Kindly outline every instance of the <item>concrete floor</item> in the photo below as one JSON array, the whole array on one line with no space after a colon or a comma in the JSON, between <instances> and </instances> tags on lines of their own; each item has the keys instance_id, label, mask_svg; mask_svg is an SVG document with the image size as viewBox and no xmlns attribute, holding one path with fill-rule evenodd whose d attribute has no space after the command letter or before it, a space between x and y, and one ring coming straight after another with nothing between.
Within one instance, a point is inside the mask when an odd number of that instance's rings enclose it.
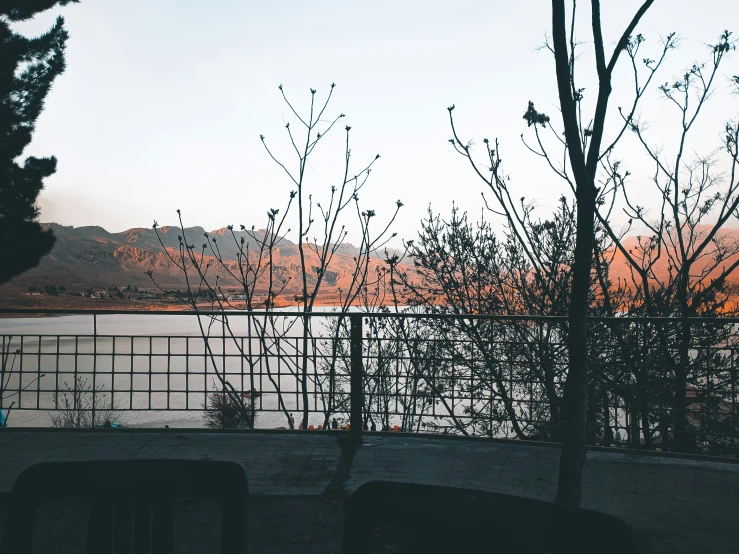
<instances>
[{"instance_id":1,"label":"concrete floor","mask_svg":"<svg viewBox=\"0 0 739 554\"><path fill-rule=\"evenodd\" d=\"M160 458L229 460L244 464L253 495L319 495L338 482L350 493L364 482L377 479L457 486L550 500L555 496L559 460L559 448L527 443L368 434L347 467L341 468L342 451L336 435L313 433L213 433L172 430L168 432L132 432L120 430L74 432L64 431L18 431L0 432L0 493L9 491L16 477L26 467L40 461ZM631 526L645 552L739 552L739 464L695 458L678 458L599 450L588 452L583 483L583 507L617 516Z\"/></svg>"}]
</instances>

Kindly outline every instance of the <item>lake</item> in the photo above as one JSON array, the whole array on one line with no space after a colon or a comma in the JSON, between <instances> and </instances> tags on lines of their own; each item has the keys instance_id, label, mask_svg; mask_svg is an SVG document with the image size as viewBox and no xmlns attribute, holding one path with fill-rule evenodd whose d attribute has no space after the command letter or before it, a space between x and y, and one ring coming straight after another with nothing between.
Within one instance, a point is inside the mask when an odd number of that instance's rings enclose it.
<instances>
[{"instance_id":1,"label":"lake","mask_svg":"<svg viewBox=\"0 0 739 554\"><path fill-rule=\"evenodd\" d=\"M214 371L224 372L229 383L238 391L259 390L257 428L288 427L285 409L299 422L300 389L295 369L301 347L301 321L289 315L276 317L279 326L266 333L266 340L260 340L253 327L250 341L248 317L229 316L230 331L219 322L208 328L209 318L203 317L204 333L210 337L207 348L196 316L174 313L150 315L98 315L95 322L91 315L0 319L0 346L6 354L3 400L3 409L14 403L23 409L12 409L9 415L9 426L49 427L54 408L65 400L91 403L92 395L69 392L55 396L54 391L72 387L79 376L91 390L97 390L96 411L113 407L128 427L202 427L206 391L221 390ZM311 373L315 375L322 362L319 340L309 343ZM310 397L311 410L321 411L320 395L313 393ZM312 324L316 335L325 334L325 324L322 319ZM322 413L312 413L308 423L316 426L323 423ZM277 390L282 391L282 407L278 402ZM313 392L315 380L307 387Z\"/></svg>"}]
</instances>

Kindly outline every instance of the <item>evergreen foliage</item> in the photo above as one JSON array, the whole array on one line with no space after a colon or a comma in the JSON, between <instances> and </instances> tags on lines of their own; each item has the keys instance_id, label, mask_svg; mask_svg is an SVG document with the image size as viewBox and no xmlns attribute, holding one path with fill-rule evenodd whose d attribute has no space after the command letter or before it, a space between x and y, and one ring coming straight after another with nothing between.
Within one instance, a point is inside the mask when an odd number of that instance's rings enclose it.
<instances>
[{"instance_id":1,"label":"evergreen foliage","mask_svg":"<svg viewBox=\"0 0 739 554\"><path fill-rule=\"evenodd\" d=\"M39 212L35 202L43 186L43 180L56 171L56 158L52 156L43 158L29 157L22 161L17 160L31 141L36 121L44 106L44 101L54 80L65 68L64 52L68 34L64 27L64 19L59 17L49 31L35 38L27 38L11 30L12 23L31 19L34 15L59 5L63 6L78 0L0 0L0 260L0 285L36 265L50 251L55 241L52 231L41 227L37 220Z\"/></svg>"}]
</instances>

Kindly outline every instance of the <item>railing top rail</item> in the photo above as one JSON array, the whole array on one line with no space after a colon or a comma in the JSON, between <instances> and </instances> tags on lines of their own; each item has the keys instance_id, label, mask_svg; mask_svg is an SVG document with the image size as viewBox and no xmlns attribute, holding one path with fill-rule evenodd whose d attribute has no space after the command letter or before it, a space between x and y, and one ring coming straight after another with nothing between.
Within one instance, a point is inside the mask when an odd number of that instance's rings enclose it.
<instances>
[{"instance_id":1,"label":"railing top rail","mask_svg":"<svg viewBox=\"0 0 739 554\"><path fill-rule=\"evenodd\" d=\"M522 321L566 321L568 316L528 314L482 314L415 312L395 312L321 311L305 312L301 311L227 310L138 310L116 309L48 309L4 308L0 307L0 314L17 315L93 315L97 316L116 315L141 315L172 316L179 315L213 317L230 316L251 316L256 317L275 316L319 318L361 316L367 318L385 318L412 319L416 318L447 319ZM739 318L735 317L659 317L641 316L637 317L619 316L588 316L589 321L648 322L662 321L667 322L686 321L700 323L719 321L729 324L739 324Z\"/></svg>"}]
</instances>

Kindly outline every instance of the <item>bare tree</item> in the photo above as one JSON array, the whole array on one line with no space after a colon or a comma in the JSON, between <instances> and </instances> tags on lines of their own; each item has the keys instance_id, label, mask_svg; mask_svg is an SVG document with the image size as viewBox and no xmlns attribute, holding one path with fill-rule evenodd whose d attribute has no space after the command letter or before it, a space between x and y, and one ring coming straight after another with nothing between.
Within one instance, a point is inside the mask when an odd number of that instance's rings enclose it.
<instances>
[{"instance_id":1,"label":"bare tree","mask_svg":"<svg viewBox=\"0 0 739 554\"><path fill-rule=\"evenodd\" d=\"M498 238L484 217L473 224L454 207L450 219L444 219L432 212L422 222L418 241L409 241L407 253L417 267L413 271L396 270L404 301L423 308L426 313L460 316L453 318L430 318L424 321L440 351L448 353L449 368L437 367L437 371L451 371L451 381L458 377L459 391L431 387L443 402L465 399L465 418L452 418L456 430L463 433L501 436L510 433L522 439L546 438L553 440L559 435L562 371L564 330L557 320L519 319L521 313L533 313L546 316L566 314L569 298L571 244L574 238L574 210L563 197L558 210L550 220L534 220L531 207L522 203L522 217L509 223L502 239ZM466 318L471 314L493 314L497 319ZM441 382L450 382L449 375L442 374ZM448 406L451 414L456 414L457 406ZM525 244L518 236L527 236ZM513 207L509 213L519 213Z\"/></svg>"},{"instance_id":2,"label":"bare tree","mask_svg":"<svg viewBox=\"0 0 739 554\"><path fill-rule=\"evenodd\" d=\"M619 39L607 63L602 32L599 0L591 0L592 24L596 64L599 82L596 107L591 125L583 126L578 103L583 92L575 85L574 25L576 5L574 0L571 20L570 43L573 47L568 49L568 35L564 0L552 0L552 37L559 97L568 156L574 182L577 202L577 229L574 256L572 294L569 318L569 366L565 389L565 424L560 464L557 503L570 506L579 506L582 487L582 474L585 458L588 360L587 355L587 329L588 295L593 257L596 201L598 192L596 185L596 173L603 154L603 139L609 100L612 90L612 75L622 52L626 50L631 36L642 17L651 6L654 0L646 0L635 14Z\"/></svg>"},{"instance_id":3,"label":"bare tree","mask_svg":"<svg viewBox=\"0 0 739 554\"><path fill-rule=\"evenodd\" d=\"M169 252L155 222L154 228L163 250L171 262L184 276L186 287L184 292L175 292L174 296L194 310L200 312L204 298L208 302L207 307L222 312L217 316L198 316L198 322L209 359L230 406L240 406L245 416L248 411L250 424L254 424L257 406L254 401L244 402L244 391L240 394L226 378L225 365L226 344L222 344L223 352L222 369L218 370L218 362L210 343L211 333L220 331L222 340L235 349L248 366L250 387L247 393L252 397L261 393L256 388L255 373L264 366L268 378L277 393L278 405L292 426L292 420L281 391L280 379L274 375L271 359L281 353L281 340L293 326L271 313L289 283L289 277L275 267L274 256L276 250L285 240L285 222L292 206L295 194L291 193L286 208L280 217L280 210L270 209L267 214L267 227L258 232L253 225L249 231L243 224L240 231L235 231L232 225L228 225L221 241L207 233L200 249L196 251L178 210L179 225L178 250L174 254ZM261 317L246 315L248 339L245 343L232 326L225 310L250 312L257 308L265 308ZM241 293L239 302L225 295L220 284L225 282L235 283ZM159 290L166 292L156 281L151 271L147 273ZM262 301L257 298L258 292L262 294ZM252 338L256 338L256 347Z\"/></svg>"},{"instance_id":4,"label":"bare tree","mask_svg":"<svg viewBox=\"0 0 739 554\"><path fill-rule=\"evenodd\" d=\"M293 427L294 421L282 394L279 377L275 378L270 360L278 358L293 376L302 400L303 426L307 428L310 391L321 395L327 422L333 410L335 382L330 378L325 383L316 378L314 352L316 343L309 314L314 310L325 283L338 274L330 270L337 253L346 251L345 241L348 235L346 216L353 217L361 232L361 242L354 252L354 263L345 290L339 289L338 302L342 317L367 287L370 271L382 264L378 252L391 237L390 228L403 204L398 200L392 216L375 230L376 212L360 208L359 193L365 185L378 155L356 175L351 170L350 127L346 125L342 169L338 185L331 185L323 202L313 199L319 192L309 187L306 169L319 142L333 129L344 114L328 120L323 119L334 89L334 84L322 105L316 107L316 91L311 88L309 116L300 116L279 86L286 104L303 127L304 140L298 140L289 123L285 126L290 146L296 154L296 167L292 168L278 159L269 148L264 135L260 138L268 154L288 177L293 187L285 210L269 210L267 228L262 231L248 230L242 224L240 232L227 226L226 242L206 233L206 240L199 249L188 234L178 210L180 232L177 250L171 253L158 233L160 242L170 261L185 277L186 291L174 295L196 311L201 310L203 298L210 300L210 307L219 311L219 316L197 317L207 352L221 386L228 392L229 402L251 412L252 424L257 407L255 401L247 404L225 377L225 355L222 370L217 369L217 358L208 341L212 329L220 330L249 366L252 393L256 393L254 375L258 366L264 366L289 426ZM297 319L275 313L279 300L294 290L284 270L275 266L274 253L283 246L290 229L286 226L293 217L297 220L298 237L297 246L300 261L299 282L293 300L304 314ZM247 345L240 340L229 321L228 312L235 310L251 311L264 308L261 316L247 315ZM301 333L301 343L296 352L290 351L284 339L295 328ZM243 303L233 301L221 290L224 283L235 284L240 290ZM258 352L253 349L252 337L256 337L259 345ZM264 295L261 302L257 300L257 293Z\"/></svg>"},{"instance_id":5,"label":"bare tree","mask_svg":"<svg viewBox=\"0 0 739 554\"><path fill-rule=\"evenodd\" d=\"M614 241L616 247L631 269L632 285L644 313L651 316L678 315L680 320L679 326L671 335L667 325L658 327L664 368L675 367L672 394L674 421L674 449L684 451L690 448L686 426L687 420L686 394L691 378L698 378L691 369L692 360L690 352L697 342L717 341L728 332L719 325L691 324L690 317L728 315L727 279L739 266L739 241L722 230L728 222L736 218L739 205L739 154L737 146L739 123L730 119L723 127L723 143L717 151L688 157L696 121L714 91L721 64L735 47L730 32L725 31L711 47L711 59L704 64L693 63L679 78L658 88L668 107L676 109L680 129L673 149L658 148L650 144L647 123L632 114L621 114L624 127L631 131L654 166L654 173L650 181L659 200L659 209L650 210L634 201L626 183L630 175L618 161L612 161L610 152L600 160L603 169L602 192L596 215ZM622 200L630 227L636 223L647 232L630 246L612 229L606 209L617 201ZM640 91L636 55L643 37L638 37L629 43L628 53L631 58L636 86ZM667 346L674 342L679 345L677 352ZM644 424L645 439L649 441L649 428Z\"/></svg>"},{"instance_id":6,"label":"bare tree","mask_svg":"<svg viewBox=\"0 0 739 554\"><path fill-rule=\"evenodd\" d=\"M552 44L547 46L554 56L562 120L564 129L563 138L557 132L552 133L563 149L568 163L558 167L540 140L539 129L551 129L549 117L537 111L531 101L524 117L535 130L539 147L533 150L545 159L556 173L570 185L576 199L576 235L573 259L568 331L568 369L564 394L565 424L563 430L557 503L578 507L581 494L581 478L585 457L587 408L588 368L587 346L588 342L587 316L590 305L592 268L595 239L595 216L598 191L596 184L598 166L603 156L611 150L621 135L617 135L613 145L603 146L606 117L612 88L611 78L620 56L629 46L632 34L654 0L646 0L634 15L617 42L610 58L606 59L602 30L599 0L591 0L591 24L598 80L597 99L592 119L582 120L582 102L585 88L577 86L575 78L576 55L575 20L578 4L573 0L569 28L564 0L552 0ZM490 161L489 168L490 178L473 163L475 170L490 186L505 217L517 224L513 229L519 241L526 244L528 239L521 228L521 216L511 209L516 205L500 172L500 157L497 142L493 149L485 139ZM458 137L452 120L453 138L451 142L459 152L469 157L469 144L462 143ZM452 116L453 105L449 110Z\"/></svg>"},{"instance_id":7,"label":"bare tree","mask_svg":"<svg viewBox=\"0 0 739 554\"><path fill-rule=\"evenodd\" d=\"M121 415L117 410L112 396L104 392L104 387L100 386L94 389L87 379L76 375L72 386L65 382L61 393L54 393L54 403L58 412L50 415L52 426L60 428L90 428L104 426L116 426L122 423L123 419Z\"/></svg>"},{"instance_id":8,"label":"bare tree","mask_svg":"<svg viewBox=\"0 0 739 554\"><path fill-rule=\"evenodd\" d=\"M570 356L565 398L567 421L560 467L558 502L574 506L579 502L581 474L587 430L587 397L588 381L585 316L587 308L585 282L591 279L595 232L599 226L632 269L632 309L642 300L646 306L665 306L665 290L654 293L654 279L658 261L666 258L672 292L675 302L666 311L652 309L648 315L681 315L682 321L677 337L680 347L673 392L676 449L684 449L687 371L691 346L689 316L721 310L715 295L723 287L727 275L734 269L734 246L721 239L719 230L735 207L735 124L726 125L726 150L730 155L731 176L727 194L717 193L708 158L682 168L686 137L710 92L720 61L732 47L727 32L713 48L712 66L693 65L676 83L659 87L666 99L679 107L683 127L673 166L646 143L637 115L638 104L669 51L677 45L674 33L665 37L658 59L643 58L639 53L645 37L631 34L653 2L644 2L622 35L607 64L604 52L599 2L591 0L592 27L599 84L594 116L586 125L582 120L584 89L575 84L575 1L573 5L568 37L564 1L553 1L553 44L547 46L555 57L565 140L553 132L553 136L564 149L568 164L558 164L548 152L538 130L546 128L549 118L535 110L532 102L524 117L534 129L537 142L531 150L543 158L555 173L569 184L576 197L578 229L573 270L572 303L570 310ZM654 182L659 193L662 215L652 219L644 208L633 205L624 183L629 175L613 157L613 150L629 129L635 133L656 165ZM622 51L629 57L634 77L633 105L627 110L618 108L622 121L609 141L604 143L604 131L613 71ZM639 445L639 415L646 445L650 446L652 432L647 412L647 376L642 367L634 376L637 393L628 395L632 417L631 444ZM610 222L617 194L623 196L628 216L646 226L651 234L633 249L625 248L623 239L630 226L616 233ZM662 368L674 365L666 354L670 340L664 326L659 326L657 336L662 341ZM700 226L706 216L718 213L717 224L704 233ZM596 247L596 276L603 267ZM703 269L690 275L698 261ZM708 338L711 332L704 328L701 332ZM616 337L624 347L624 336Z\"/></svg>"},{"instance_id":9,"label":"bare tree","mask_svg":"<svg viewBox=\"0 0 739 554\"><path fill-rule=\"evenodd\" d=\"M264 136L260 137L269 155L284 172L296 190L301 283L300 292L295 299L303 311L300 380L302 399L303 424L307 427L309 410L309 379L311 362L309 352L312 320L307 314L312 313L332 260L347 237L348 231L342 218L345 211L353 209L362 232L362 239L348 290L343 291L342 311L346 311L364 286L371 257L389 238L389 229L403 203L396 201L396 209L389 221L374 234L370 232L371 221L377 214L371 209L361 210L359 202L359 194L368 181L372 167L379 158L379 153L357 173L352 170L350 140L351 127L346 124L342 170L337 184L330 186L328 197L322 202L315 200L315 207L319 215L317 236L311 233L315 223L313 194L310 190L306 171L310 157L318 145L344 116L343 113L327 120L322 119L331 99L335 84L331 84L330 91L322 105L316 103L316 90L311 88L310 107L307 116L301 116L287 98L281 84L279 88L285 102L299 122L303 135L302 140L294 134L289 122L285 126L295 157L295 165L290 167L278 159L270 149ZM309 261L308 253L313 253L315 262ZM329 390L328 401L332 403L332 396Z\"/></svg>"}]
</instances>

